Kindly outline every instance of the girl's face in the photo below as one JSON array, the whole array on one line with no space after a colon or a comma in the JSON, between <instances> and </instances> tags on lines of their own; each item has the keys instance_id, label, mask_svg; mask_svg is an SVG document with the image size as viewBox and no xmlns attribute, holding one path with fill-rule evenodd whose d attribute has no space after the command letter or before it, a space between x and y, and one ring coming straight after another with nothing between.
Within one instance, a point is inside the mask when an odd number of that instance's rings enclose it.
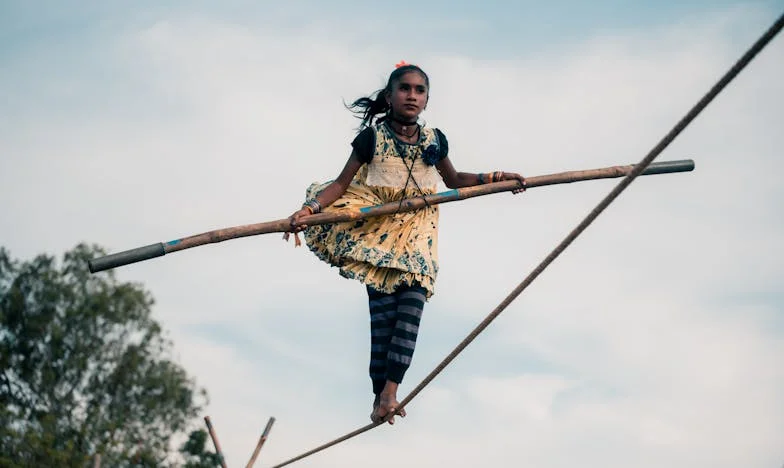
<instances>
[{"instance_id":1,"label":"girl's face","mask_svg":"<svg viewBox=\"0 0 784 468\"><path fill-rule=\"evenodd\" d=\"M419 73L415 71L410 71L401 76L399 79L392 82L391 89L387 94L387 99L394 115L402 120L409 121L415 121L421 112L426 108L428 97L428 88L424 77Z\"/></svg>"}]
</instances>

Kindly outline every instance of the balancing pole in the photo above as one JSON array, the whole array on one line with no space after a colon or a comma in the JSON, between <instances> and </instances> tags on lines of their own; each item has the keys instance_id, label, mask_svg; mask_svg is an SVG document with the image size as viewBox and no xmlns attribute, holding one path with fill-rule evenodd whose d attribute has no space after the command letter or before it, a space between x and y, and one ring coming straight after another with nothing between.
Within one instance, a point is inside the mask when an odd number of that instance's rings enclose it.
<instances>
[{"instance_id":1,"label":"balancing pole","mask_svg":"<svg viewBox=\"0 0 784 468\"><path fill-rule=\"evenodd\" d=\"M280 220L219 229L162 243L153 244L93 259L88 262L90 272L94 273L162 256L166 254L190 248L237 238L277 232L289 232L291 228L288 218ZM502 192L512 191L521 188L520 182L512 180L450 190L430 195L354 210L343 210L336 212L318 213L302 218L302 223L310 226L315 225L355 221L370 217L412 211L434 205ZM526 189L544 186L600 179L626 177L636 165L626 165L596 169L566 172L540 176L526 177ZM651 175L693 171L695 166L693 159L652 163L641 175Z\"/></svg>"}]
</instances>

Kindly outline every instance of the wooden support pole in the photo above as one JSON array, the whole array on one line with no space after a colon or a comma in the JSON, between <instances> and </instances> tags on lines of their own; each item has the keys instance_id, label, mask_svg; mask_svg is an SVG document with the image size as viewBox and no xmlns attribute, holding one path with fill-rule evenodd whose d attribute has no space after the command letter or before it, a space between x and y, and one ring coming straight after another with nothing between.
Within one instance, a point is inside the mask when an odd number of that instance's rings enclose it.
<instances>
[{"instance_id":1,"label":"wooden support pole","mask_svg":"<svg viewBox=\"0 0 784 468\"><path fill-rule=\"evenodd\" d=\"M208 415L204 419L207 426L209 434L212 440L215 447L216 453L218 455L222 468L227 468L227 466L218 440L210 419Z\"/></svg>"},{"instance_id":2,"label":"wooden support pole","mask_svg":"<svg viewBox=\"0 0 784 468\"><path fill-rule=\"evenodd\" d=\"M267 439L273 425L275 421L275 417L271 417L268 421L266 426L261 436L253 453L251 458L245 468L252 468L256 460L263 445Z\"/></svg>"}]
</instances>

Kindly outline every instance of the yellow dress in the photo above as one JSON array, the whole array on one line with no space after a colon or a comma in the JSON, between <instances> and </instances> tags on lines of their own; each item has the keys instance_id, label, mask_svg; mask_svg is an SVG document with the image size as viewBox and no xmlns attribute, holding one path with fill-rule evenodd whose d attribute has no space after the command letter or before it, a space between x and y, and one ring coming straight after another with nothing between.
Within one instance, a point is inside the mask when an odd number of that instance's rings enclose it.
<instances>
[{"instance_id":1,"label":"yellow dress","mask_svg":"<svg viewBox=\"0 0 784 468\"><path fill-rule=\"evenodd\" d=\"M437 250L438 244L437 229L439 213L437 205L414 211L374 217L351 222L311 226L304 231L305 242L318 258L338 268L341 276L359 281L379 291L391 293L400 285L418 283L426 289L428 299L432 296L438 271ZM423 158L423 152L429 156L438 151L439 140L434 129L422 126L418 143L410 144L400 141L384 123L375 126L375 149L371 162L362 165L342 197L322 211L327 212L346 210L358 211L364 208L436 192L440 177L431 158ZM306 200L314 197L330 183L312 184L306 192Z\"/></svg>"}]
</instances>

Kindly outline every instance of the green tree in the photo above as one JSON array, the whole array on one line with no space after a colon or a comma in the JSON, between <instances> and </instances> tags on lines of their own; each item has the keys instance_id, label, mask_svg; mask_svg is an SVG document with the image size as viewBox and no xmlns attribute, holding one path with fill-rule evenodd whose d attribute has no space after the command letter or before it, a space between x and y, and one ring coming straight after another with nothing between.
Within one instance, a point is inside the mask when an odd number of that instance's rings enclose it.
<instances>
[{"instance_id":1,"label":"green tree","mask_svg":"<svg viewBox=\"0 0 784 468\"><path fill-rule=\"evenodd\" d=\"M194 430L190 435L188 440L181 449L186 458L186 463L183 468L208 468L220 466L220 457L215 453L209 452L206 448L208 432L201 430Z\"/></svg>"},{"instance_id":2,"label":"green tree","mask_svg":"<svg viewBox=\"0 0 784 468\"><path fill-rule=\"evenodd\" d=\"M153 297L138 284L117 281L113 273L89 274L87 260L106 254L98 247L81 244L64 254L60 266L52 256L40 255L30 261L20 262L12 259L6 249L0 247L0 466L73 467L91 466L95 454L101 454L101 465L114 467L179 465L198 454L205 462L210 460L203 447L192 454L183 445L181 453L174 447L192 425L207 397L181 367L169 358L172 345L151 315Z\"/></svg>"}]
</instances>

